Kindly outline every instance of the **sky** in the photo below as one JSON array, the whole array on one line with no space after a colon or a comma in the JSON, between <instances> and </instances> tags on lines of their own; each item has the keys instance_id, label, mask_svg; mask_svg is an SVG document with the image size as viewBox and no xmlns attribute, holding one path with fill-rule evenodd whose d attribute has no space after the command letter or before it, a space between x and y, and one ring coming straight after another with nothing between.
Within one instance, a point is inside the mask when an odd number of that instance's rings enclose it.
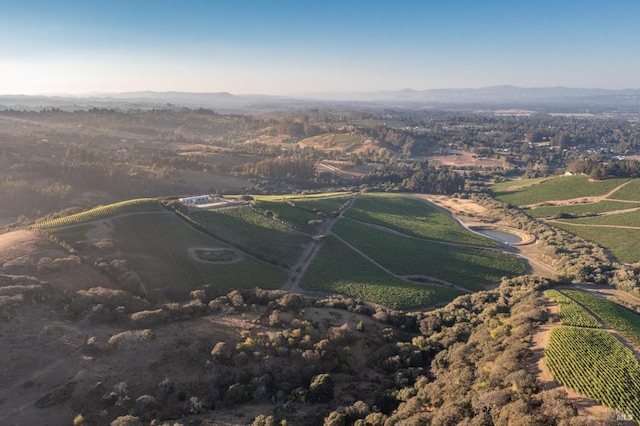
<instances>
[{"instance_id":1,"label":"sky","mask_svg":"<svg viewBox=\"0 0 640 426\"><path fill-rule=\"evenodd\" d=\"M501 85L528 87L554 86L613 89L640 88L640 0L473 0L387 0L250 0L0 0L0 94L79 94L149 90L284 95L412 89L473 88Z\"/></svg>"}]
</instances>

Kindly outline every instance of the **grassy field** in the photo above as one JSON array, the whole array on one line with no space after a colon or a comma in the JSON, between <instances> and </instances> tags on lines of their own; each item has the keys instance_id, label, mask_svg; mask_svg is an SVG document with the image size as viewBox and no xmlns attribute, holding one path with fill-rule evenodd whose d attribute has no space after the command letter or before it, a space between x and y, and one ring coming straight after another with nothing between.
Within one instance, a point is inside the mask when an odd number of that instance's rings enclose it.
<instances>
[{"instance_id":1,"label":"grassy field","mask_svg":"<svg viewBox=\"0 0 640 426\"><path fill-rule=\"evenodd\" d=\"M113 219L113 240L122 253L122 257L128 260L145 284L149 292L158 292L176 296L187 294L191 290L206 284L228 289L252 287L279 288L285 280L287 272L283 269L248 256L237 262L219 264L202 262L192 259L187 250L193 247L229 247L221 242L198 232L172 214L164 215L131 215Z\"/></svg>"},{"instance_id":2,"label":"grassy field","mask_svg":"<svg viewBox=\"0 0 640 426\"><path fill-rule=\"evenodd\" d=\"M608 197L611 199L616 199L634 201L640 201L640 179L634 179L634 180L621 188Z\"/></svg>"},{"instance_id":3,"label":"grassy field","mask_svg":"<svg viewBox=\"0 0 640 426\"><path fill-rule=\"evenodd\" d=\"M437 240L489 247L496 247L500 244L489 238L475 234L463 228L453 219L448 215L432 207L423 201L408 195L380 193L370 193L361 195L350 209L346 211L345 216L357 220L382 226L412 236Z\"/></svg>"},{"instance_id":4,"label":"grassy field","mask_svg":"<svg viewBox=\"0 0 640 426\"><path fill-rule=\"evenodd\" d=\"M290 266L296 263L304 247L311 241L310 237L296 232L282 224L257 213L248 206L225 208L208 211L197 211L192 214L192 218L210 230L217 236L226 241L231 241L251 253L257 253L262 258L274 258L278 263L282 263Z\"/></svg>"},{"instance_id":5,"label":"grassy field","mask_svg":"<svg viewBox=\"0 0 640 426\"><path fill-rule=\"evenodd\" d=\"M496 199L513 205L520 206L555 200L565 200L583 197L598 196L605 195L628 180L623 178L610 179L599 181L592 181L586 176L563 176L547 180L534 185L510 191L508 187L503 189L497 184L490 187L490 189Z\"/></svg>"},{"instance_id":6,"label":"grassy field","mask_svg":"<svg viewBox=\"0 0 640 426\"><path fill-rule=\"evenodd\" d=\"M486 250L457 247L403 236L383 231L351 220L344 219L334 224L333 231L342 238L385 267L399 275L423 275L436 277L473 290L481 290L485 284L499 282L503 276L514 276L524 272L524 266L516 257Z\"/></svg>"},{"instance_id":7,"label":"grassy field","mask_svg":"<svg viewBox=\"0 0 640 426\"><path fill-rule=\"evenodd\" d=\"M638 249L638 241L640 241L640 229L577 226L564 222L553 222L552 225L577 235L584 239L595 243L606 249L617 259L622 262L633 263L640 261L640 252Z\"/></svg>"},{"instance_id":8,"label":"grassy field","mask_svg":"<svg viewBox=\"0 0 640 426\"><path fill-rule=\"evenodd\" d=\"M379 268L332 236L328 236L322 248L302 279L300 285L304 290L338 292L346 295L381 304L401 309L431 306L440 302L451 300L463 293L455 289L447 287L407 282L389 275Z\"/></svg>"},{"instance_id":9,"label":"grassy field","mask_svg":"<svg viewBox=\"0 0 640 426\"><path fill-rule=\"evenodd\" d=\"M592 213L597 213L628 209L636 207L640 207L640 203L631 203L606 200L601 202L570 205L556 206L542 206L531 209L524 209L523 211L530 216L538 218L539 217L550 217L559 213L565 213L578 215Z\"/></svg>"}]
</instances>

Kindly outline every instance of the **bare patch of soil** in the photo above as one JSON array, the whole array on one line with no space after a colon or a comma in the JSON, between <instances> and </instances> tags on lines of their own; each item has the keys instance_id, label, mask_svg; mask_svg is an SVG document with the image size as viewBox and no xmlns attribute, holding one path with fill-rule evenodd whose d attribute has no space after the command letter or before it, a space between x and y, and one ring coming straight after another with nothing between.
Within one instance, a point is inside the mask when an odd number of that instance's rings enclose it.
<instances>
[{"instance_id":1,"label":"bare patch of soil","mask_svg":"<svg viewBox=\"0 0 640 426\"><path fill-rule=\"evenodd\" d=\"M446 155L430 156L429 155L428 160L436 163L442 165L456 167L472 166L483 167L502 167L504 164L502 160L493 158L483 157L479 157L473 153L465 151L453 151Z\"/></svg>"}]
</instances>

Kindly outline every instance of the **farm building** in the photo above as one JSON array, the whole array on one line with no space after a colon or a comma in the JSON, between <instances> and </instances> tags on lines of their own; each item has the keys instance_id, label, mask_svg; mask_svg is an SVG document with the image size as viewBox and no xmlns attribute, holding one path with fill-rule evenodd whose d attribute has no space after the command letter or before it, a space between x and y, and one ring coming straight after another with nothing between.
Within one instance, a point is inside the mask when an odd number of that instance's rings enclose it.
<instances>
[{"instance_id":1,"label":"farm building","mask_svg":"<svg viewBox=\"0 0 640 426\"><path fill-rule=\"evenodd\" d=\"M188 197L184 198L180 198L179 201L185 205L189 206L205 204L211 203L211 197L208 195L200 195L198 196Z\"/></svg>"}]
</instances>

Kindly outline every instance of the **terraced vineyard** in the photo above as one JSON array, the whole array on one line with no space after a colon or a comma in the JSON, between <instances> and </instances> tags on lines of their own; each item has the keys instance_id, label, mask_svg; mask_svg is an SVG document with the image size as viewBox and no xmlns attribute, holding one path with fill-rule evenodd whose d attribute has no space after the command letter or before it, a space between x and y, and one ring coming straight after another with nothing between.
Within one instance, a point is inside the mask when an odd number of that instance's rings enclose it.
<instances>
[{"instance_id":1,"label":"terraced vineyard","mask_svg":"<svg viewBox=\"0 0 640 426\"><path fill-rule=\"evenodd\" d=\"M636 201L640 201L640 179L636 179L622 187L616 191L607 198L611 199L622 200Z\"/></svg>"},{"instance_id":2,"label":"terraced vineyard","mask_svg":"<svg viewBox=\"0 0 640 426\"><path fill-rule=\"evenodd\" d=\"M543 293L557 303L559 307L560 317L563 325L570 326L593 328L602 328L601 323L581 306L577 302L556 290L547 290Z\"/></svg>"},{"instance_id":3,"label":"terraced vineyard","mask_svg":"<svg viewBox=\"0 0 640 426\"><path fill-rule=\"evenodd\" d=\"M557 221L552 223L555 226L579 236L587 240L592 241L611 252L616 259L622 262L633 263L640 261L640 252L638 249L638 241L640 241L640 229L615 228L605 227L594 227L574 225L575 224Z\"/></svg>"},{"instance_id":4,"label":"terraced vineyard","mask_svg":"<svg viewBox=\"0 0 640 426\"><path fill-rule=\"evenodd\" d=\"M610 215L595 217L573 219L565 222L573 224L581 224L595 226L599 225L610 226L620 226L638 228L640 229L640 210L633 211Z\"/></svg>"},{"instance_id":5,"label":"terraced vineyard","mask_svg":"<svg viewBox=\"0 0 640 426\"><path fill-rule=\"evenodd\" d=\"M634 419L640 419L640 365L631 351L625 347L607 331L562 326L550 330L548 345L545 351L545 364L556 380L563 385L617 410Z\"/></svg>"},{"instance_id":6,"label":"terraced vineyard","mask_svg":"<svg viewBox=\"0 0 640 426\"><path fill-rule=\"evenodd\" d=\"M313 235L317 230L314 226L309 224L310 221L323 219L314 212L292 206L283 200L277 201L278 200L255 199L252 203L252 207L259 213L269 215L269 211L272 216L282 222L301 232L305 232Z\"/></svg>"}]
</instances>

